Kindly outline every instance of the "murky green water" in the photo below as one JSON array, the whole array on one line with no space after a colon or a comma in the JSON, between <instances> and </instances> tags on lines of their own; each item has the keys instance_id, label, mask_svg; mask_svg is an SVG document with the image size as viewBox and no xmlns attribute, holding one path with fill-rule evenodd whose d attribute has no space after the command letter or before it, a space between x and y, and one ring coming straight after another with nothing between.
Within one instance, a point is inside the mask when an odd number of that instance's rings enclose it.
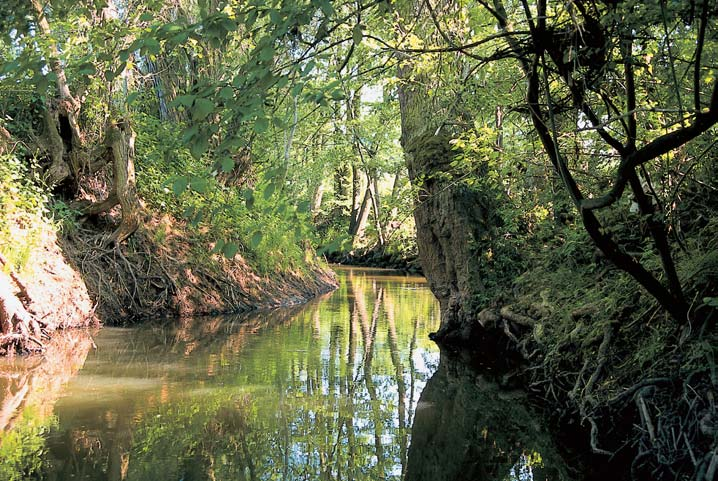
<instances>
[{"instance_id":1,"label":"murky green water","mask_svg":"<svg viewBox=\"0 0 718 481\"><path fill-rule=\"evenodd\" d=\"M539 428L501 427L514 419L536 424L530 414L494 384L440 351L427 337L439 324L438 306L422 278L393 275L384 271L342 269L340 290L305 306L249 316L196 319L175 327L103 328L91 341L87 333L69 333L48 351L49 363L21 360L0 363L0 386L5 394L0 409L0 480L40 479L55 480L344 480L537 479L538 450L547 451L533 440L542 438Z\"/></svg>"}]
</instances>

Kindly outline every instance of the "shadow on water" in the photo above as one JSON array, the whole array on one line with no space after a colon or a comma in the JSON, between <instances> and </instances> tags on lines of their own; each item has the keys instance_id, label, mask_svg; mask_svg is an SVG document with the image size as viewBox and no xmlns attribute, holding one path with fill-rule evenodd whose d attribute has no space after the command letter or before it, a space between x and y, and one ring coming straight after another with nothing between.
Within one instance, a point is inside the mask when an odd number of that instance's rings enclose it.
<instances>
[{"instance_id":1,"label":"shadow on water","mask_svg":"<svg viewBox=\"0 0 718 481\"><path fill-rule=\"evenodd\" d=\"M406 481L472 481L515 480L554 481L570 479L567 471L552 442L551 437L527 401L524 391L501 386L507 375L495 373L487 366L472 366L472 362L455 353L442 350L438 369L427 383L418 402L411 435Z\"/></svg>"},{"instance_id":2,"label":"shadow on water","mask_svg":"<svg viewBox=\"0 0 718 481\"><path fill-rule=\"evenodd\" d=\"M522 407L515 393L500 389L486 376L479 376L465 365L442 353L427 337L438 326L438 306L423 279L364 269L340 270L341 286L337 292L304 306L244 316L193 319L166 326L152 325L129 329L102 329L95 339L97 350L70 348L63 372L49 375L58 380L47 409L35 410L27 403L11 406L14 416L33 420L23 432L16 424L0 435L0 450L15 457L0 457L0 473L16 473L0 479L87 480L386 480L541 479L541 473L553 473L541 428L531 423L514 428L514 421L531 421L530 411Z\"/></svg>"}]
</instances>

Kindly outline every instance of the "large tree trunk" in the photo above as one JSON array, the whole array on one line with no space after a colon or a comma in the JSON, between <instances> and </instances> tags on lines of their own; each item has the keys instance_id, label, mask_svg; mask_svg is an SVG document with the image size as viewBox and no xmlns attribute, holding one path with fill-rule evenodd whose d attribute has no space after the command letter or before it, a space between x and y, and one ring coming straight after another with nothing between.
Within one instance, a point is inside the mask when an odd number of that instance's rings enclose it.
<instances>
[{"instance_id":1,"label":"large tree trunk","mask_svg":"<svg viewBox=\"0 0 718 481\"><path fill-rule=\"evenodd\" d=\"M134 161L134 148L135 134L128 121L123 121L111 126L109 131L110 143L113 155L114 188L122 211L122 218L119 228L113 233L112 238L115 243L121 243L136 231L139 225L139 200L136 188Z\"/></svg>"},{"instance_id":2,"label":"large tree trunk","mask_svg":"<svg viewBox=\"0 0 718 481\"><path fill-rule=\"evenodd\" d=\"M136 186L134 162L134 146L135 134L128 121L123 120L111 125L108 130L107 145L111 152L113 168L113 184L106 199L80 208L84 215L96 215L108 211L119 204L121 208L121 223L110 237L109 241L118 244L124 241L136 231L140 222L140 204Z\"/></svg>"},{"instance_id":3,"label":"large tree trunk","mask_svg":"<svg viewBox=\"0 0 718 481\"><path fill-rule=\"evenodd\" d=\"M461 125L460 120L453 117L462 110L461 106L449 110L439 96L428 96L428 89L440 90L436 84L438 78L426 73L416 74L411 58L403 58L398 69L398 76L401 80L398 94L401 116L401 139L410 181L418 188L414 214L416 224L419 259L432 291L439 301L441 308L441 327L434 339L465 340L474 330L479 297L484 290L482 279L482 261L489 239L488 235L493 222L493 216L487 196L473 188L463 185L453 172L450 164L456 155L450 143L455 131L447 131L446 125ZM441 3L436 9L450 8L449 3ZM405 12L405 18L414 18L415 12ZM414 2L411 8L418 9L423 2ZM424 31L432 31L428 25ZM455 76L461 75L457 68Z\"/></svg>"}]
</instances>

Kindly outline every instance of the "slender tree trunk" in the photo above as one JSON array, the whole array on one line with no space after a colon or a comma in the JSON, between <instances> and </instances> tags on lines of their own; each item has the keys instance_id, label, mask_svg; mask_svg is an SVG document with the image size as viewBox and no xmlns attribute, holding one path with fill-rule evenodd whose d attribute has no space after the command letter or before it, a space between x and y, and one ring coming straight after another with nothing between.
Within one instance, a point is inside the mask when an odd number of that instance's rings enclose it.
<instances>
[{"instance_id":1,"label":"slender tree trunk","mask_svg":"<svg viewBox=\"0 0 718 481\"><path fill-rule=\"evenodd\" d=\"M375 221L375 225L377 232L378 244L381 249L384 249L385 241L381 217L380 202L376 177L374 176L368 176L368 183L367 192L369 193L372 206L372 210Z\"/></svg>"},{"instance_id":2,"label":"slender tree trunk","mask_svg":"<svg viewBox=\"0 0 718 481\"><path fill-rule=\"evenodd\" d=\"M349 233L352 237L352 246L355 247L360 240L364 238L364 234L370 211L370 207L369 207L371 195L370 191L371 187L367 185L361 206L358 212L356 223L354 225L354 229Z\"/></svg>"},{"instance_id":3,"label":"slender tree trunk","mask_svg":"<svg viewBox=\"0 0 718 481\"><path fill-rule=\"evenodd\" d=\"M350 214L350 222L348 231L350 235L355 235L359 221L363 203L361 199L361 181L360 172L356 164L353 162L351 166L352 186L352 202Z\"/></svg>"},{"instance_id":4,"label":"slender tree trunk","mask_svg":"<svg viewBox=\"0 0 718 481\"><path fill-rule=\"evenodd\" d=\"M496 106L495 115L496 132L497 132L496 142L496 146L497 150L503 150L503 120L504 114L502 106L498 105L500 106Z\"/></svg>"},{"instance_id":5,"label":"slender tree trunk","mask_svg":"<svg viewBox=\"0 0 718 481\"><path fill-rule=\"evenodd\" d=\"M311 205L311 212L313 217L316 217L321 209L321 205L325 189L323 180L320 179L316 185L313 193Z\"/></svg>"}]
</instances>

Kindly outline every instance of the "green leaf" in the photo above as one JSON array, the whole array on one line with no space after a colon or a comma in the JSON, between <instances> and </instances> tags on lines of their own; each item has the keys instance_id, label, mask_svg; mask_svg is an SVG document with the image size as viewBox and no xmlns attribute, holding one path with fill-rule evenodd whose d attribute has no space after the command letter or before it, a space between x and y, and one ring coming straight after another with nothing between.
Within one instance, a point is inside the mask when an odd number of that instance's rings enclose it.
<instances>
[{"instance_id":1,"label":"green leaf","mask_svg":"<svg viewBox=\"0 0 718 481\"><path fill-rule=\"evenodd\" d=\"M276 189L276 184L274 183L269 183L265 189L264 188L263 195L264 199L267 200L272 197Z\"/></svg>"},{"instance_id":2,"label":"green leaf","mask_svg":"<svg viewBox=\"0 0 718 481\"><path fill-rule=\"evenodd\" d=\"M189 144L199 132L199 127L198 125L194 125L184 130L182 134L182 142L185 144Z\"/></svg>"},{"instance_id":3,"label":"green leaf","mask_svg":"<svg viewBox=\"0 0 718 481\"><path fill-rule=\"evenodd\" d=\"M189 184L189 187L194 191L200 193L205 193L208 188L208 183L207 179L200 177L194 177Z\"/></svg>"},{"instance_id":4,"label":"green leaf","mask_svg":"<svg viewBox=\"0 0 718 481\"><path fill-rule=\"evenodd\" d=\"M154 54L158 54L160 50L160 45L158 41L156 39L152 38L146 38L144 44L144 48L150 53Z\"/></svg>"},{"instance_id":5,"label":"green leaf","mask_svg":"<svg viewBox=\"0 0 718 481\"><path fill-rule=\"evenodd\" d=\"M20 69L20 62L16 60L12 60L14 61L9 62L2 66L2 72L5 73L10 73Z\"/></svg>"},{"instance_id":6,"label":"green leaf","mask_svg":"<svg viewBox=\"0 0 718 481\"><path fill-rule=\"evenodd\" d=\"M247 208L251 210L253 208L255 201L254 194L253 190L249 189L244 189L242 192L243 197L244 197Z\"/></svg>"},{"instance_id":7,"label":"green leaf","mask_svg":"<svg viewBox=\"0 0 718 481\"><path fill-rule=\"evenodd\" d=\"M192 227L196 227L200 224L203 219L204 215L204 209L200 209L195 215L193 219L191 219L190 224Z\"/></svg>"},{"instance_id":8,"label":"green leaf","mask_svg":"<svg viewBox=\"0 0 718 481\"><path fill-rule=\"evenodd\" d=\"M263 237L263 235L261 231L255 231L250 240L250 246L253 250L257 249L257 248L261 242Z\"/></svg>"},{"instance_id":9,"label":"green leaf","mask_svg":"<svg viewBox=\"0 0 718 481\"><path fill-rule=\"evenodd\" d=\"M292 87L291 92L292 97L294 97L298 96L301 92L305 84L301 82L296 84Z\"/></svg>"},{"instance_id":10,"label":"green leaf","mask_svg":"<svg viewBox=\"0 0 718 481\"><path fill-rule=\"evenodd\" d=\"M285 75L283 75L277 80L276 87L278 89L284 88L289 82L289 78Z\"/></svg>"},{"instance_id":11,"label":"green leaf","mask_svg":"<svg viewBox=\"0 0 718 481\"><path fill-rule=\"evenodd\" d=\"M331 17L334 13L334 9L332 5L330 0L320 0L320 8L325 16L326 17Z\"/></svg>"},{"instance_id":12,"label":"green leaf","mask_svg":"<svg viewBox=\"0 0 718 481\"><path fill-rule=\"evenodd\" d=\"M281 17L278 11L273 9L269 11L270 21L275 25L279 25L281 22Z\"/></svg>"},{"instance_id":13,"label":"green leaf","mask_svg":"<svg viewBox=\"0 0 718 481\"><path fill-rule=\"evenodd\" d=\"M181 105L182 105L188 108L191 107L196 97L195 95L183 95L175 98L171 103L172 106Z\"/></svg>"},{"instance_id":14,"label":"green leaf","mask_svg":"<svg viewBox=\"0 0 718 481\"><path fill-rule=\"evenodd\" d=\"M154 16L153 14L149 12L144 12L139 18L139 20L144 22L153 20Z\"/></svg>"},{"instance_id":15,"label":"green leaf","mask_svg":"<svg viewBox=\"0 0 718 481\"><path fill-rule=\"evenodd\" d=\"M297 206L297 212L301 213L305 213L309 212L310 208L310 202L306 200L299 202Z\"/></svg>"},{"instance_id":16,"label":"green leaf","mask_svg":"<svg viewBox=\"0 0 718 481\"><path fill-rule=\"evenodd\" d=\"M81 75L91 75L96 73L96 69L94 65L93 64L88 62L83 64L78 67L78 74Z\"/></svg>"},{"instance_id":17,"label":"green leaf","mask_svg":"<svg viewBox=\"0 0 718 481\"><path fill-rule=\"evenodd\" d=\"M265 117L258 117L255 122L254 127L254 131L259 134L266 132L269 126L269 122L267 118Z\"/></svg>"},{"instance_id":18,"label":"green leaf","mask_svg":"<svg viewBox=\"0 0 718 481\"><path fill-rule=\"evenodd\" d=\"M126 101L128 105L130 105L136 100L139 95L139 92L131 92L127 97Z\"/></svg>"},{"instance_id":19,"label":"green leaf","mask_svg":"<svg viewBox=\"0 0 718 481\"><path fill-rule=\"evenodd\" d=\"M361 24L357 24L353 27L352 34L353 43L357 45L360 44L363 38L363 35L362 28Z\"/></svg>"},{"instance_id":20,"label":"green leaf","mask_svg":"<svg viewBox=\"0 0 718 481\"><path fill-rule=\"evenodd\" d=\"M188 219L189 219L195 216L196 210L195 206L189 206L184 209L183 214L183 218Z\"/></svg>"},{"instance_id":21,"label":"green leaf","mask_svg":"<svg viewBox=\"0 0 718 481\"><path fill-rule=\"evenodd\" d=\"M141 49L144 45L145 40L141 38L139 38L132 42L128 48L129 51L135 51Z\"/></svg>"},{"instance_id":22,"label":"green leaf","mask_svg":"<svg viewBox=\"0 0 718 481\"><path fill-rule=\"evenodd\" d=\"M218 239L215 243L214 247L212 248L211 253L216 253L223 252L223 248L225 245L225 241L220 239Z\"/></svg>"},{"instance_id":23,"label":"green leaf","mask_svg":"<svg viewBox=\"0 0 718 481\"><path fill-rule=\"evenodd\" d=\"M261 49L258 56L260 61L267 62L273 59L275 52L274 47L271 45L267 45Z\"/></svg>"},{"instance_id":24,"label":"green leaf","mask_svg":"<svg viewBox=\"0 0 718 481\"><path fill-rule=\"evenodd\" d=\"M222 247L222 251L225 257L229 259L233 259L238 252L239 251L239 247L236 243L232 242L228 242Z\"/></svg>"},{"instance_id":25,"label":"green leaf","mask_svg":"<svg viewBox=\"0 0 718 481\"><path fill-rule=\"evenodd\" d=\"M190 152L195 159L200 159L205 153L209 147L209 142L207 138L203 137L199 137L192 142L190 146Z\"/></svg>"},{"instance_id":26,"label":"green leaf","mask_svg":"<svg viewBox=\"0 0 718 481\"><path fill-rule=\"evenodd\" d=\"M310 60L306 65L302 71L302 75L305 76L312 72L316 64L315 60Z\"/></svg>"},{"instance_id":27,"label":"green leaf","mask_svg":"<svg viewBox=\"0 0 718 481\"><path fill-rule=\"evenodd\" d=\"M169 43L176 45L179 45L184 43L188 40L189 36L189 32L182 32L170 38Z\"/></svg>"},{"instance_id":28,"label":"green leaf","mask_svg":"<svg viewBox=\"0 0 718 481\"><path fill-rule=\"evenodd\" d=\"M703 300L704 304L706 304L706 305L714 308L718 308L718 297L704 297Z\"/></svg>"},{"instance_id":29,"label":"green leaf","mask_svg":"<svg viewBox=\"0 0 718 481\"><path fill-rule=\"evenodd\" d=\"M221 168L223 172L227 173L231 172L234 168L235 164L234 160L230 157L223 157L221 160Z\"/></svg>"},{"instance_id":30,"label":"green leaf","mask_svg":"<svg viewBox=\"0 0 718 481\"><path fill-rule=\"evenodd\" d=\"M179 177L172 183L172 190L176 196L180 196L186 189L189 183L188 177Z\"/></svg>"},{"instance_id":31,"label":"green leaf","mask_svg":"<svg viewBox=\"0 0 718 481\"><path fill-rule=\"evenodd\" d=\"M114 74L115 78L121 76L127 66L127 62L123 62L115 69Z\"/></svg>"},{"instance_id":32,"label":"green leaf","mask_svg":"<svg viewBox=\"0 0 718 481\"><path fill-rule=\"evenodd\" d=\"M233 99L234 95L234 91L231 87L227 86L224 86L219 92L219 97L225 100Z\"/></svg>"},{"instance_id":33,"label":"green leaf","mask_svg":"<svg viewBox=\"0 0 718 481\"><path fill-rule=\"evenodd\" d=\"M208 99L204 98L197 98L194 103L192 109L193 120L198 121L205 119L209 114L213 112L215 107L214 102Z\"/></svg>"}]
</instances>

